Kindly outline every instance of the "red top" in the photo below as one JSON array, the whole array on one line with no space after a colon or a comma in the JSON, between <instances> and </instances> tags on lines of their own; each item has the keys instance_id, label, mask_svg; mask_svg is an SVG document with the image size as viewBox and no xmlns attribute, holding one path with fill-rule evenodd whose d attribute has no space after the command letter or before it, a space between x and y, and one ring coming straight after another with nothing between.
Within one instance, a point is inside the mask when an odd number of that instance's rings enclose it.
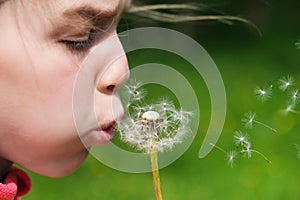
<instances>
[{"instance_id":1,"label":"red top","mask_svg":"<svg viewBox=\"0 0 300 200\"><path fill-rule=\"evenodd\" d=\"M11 167L3 183L0 183L0 200L20 200L22 196L26 194L30 191L31 187L31 181L28 175L23 171L14 167Z\"/></svg>"}]
</instances>

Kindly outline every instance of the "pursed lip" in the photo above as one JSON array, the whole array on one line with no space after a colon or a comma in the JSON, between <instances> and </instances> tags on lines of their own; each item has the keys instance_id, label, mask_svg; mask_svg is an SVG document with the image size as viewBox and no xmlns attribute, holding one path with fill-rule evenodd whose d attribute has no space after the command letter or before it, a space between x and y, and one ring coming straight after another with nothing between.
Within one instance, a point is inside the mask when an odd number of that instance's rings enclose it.
<instances>
[{"instance_id":1,"label":"pursed lip","mask_svg":"<svg viewBox=\"0 0 300 200\"><path fill-rule=\"evenodd\" d=\"M110 143L114 137L115 133L116 126L119 121L121 121L124 115L124 111L123 113L121 109L120 112L116 115L113 116L115 117L108 118L100 120L102 118L98 117L97 123L98 122L96 126L95 126L91 129L87 130L84 135L80 135L80 139L81 139L85 147L90 148L93 146L106 145Z\"/></svg>"},{"instance_id":2,"label":"pursed lip","mask_svg":"<svg viewBox=\"0 0 300 200\"><path fill-rule=\"evenodd\" d=\"M104 123L104 124L100 126L100 130L98 131L104 132L108 134L113 136L114 134L116 123L115 119L114 121L108 122L109 123Z\"/></svg>"},{"instance_id":3,"label":"pursed lip","mask_svg":"<svg viewBox=\"0 0 300 200\"><path fill-rule=\"evenodd\" d=\"M121 114L120 112L118 116L113 119L105 121L101 121L103 122L98 124L98 128L94 129L92 136L92 140L90 140L89 145L89 146L98 145L105 145L110 143L113 138L115 134L115 129L117 124L122 118L124 114L123 111Z\"/></svg>"},{"instance_id":4,"label":"pursed lip","mask_svg":"<svg viewBox=\"0 0 300 200\"><path fill-rule=\"evenodd\" d=\"M102 144L108 144L113 138L115 134L115 128L117 124L117 120L120 121L121 119L121 117L117 118L119 119L114 120L104 123L98 128L97 132L104 137L104 141L102 141Z\"/></svg>"}]
</instances>

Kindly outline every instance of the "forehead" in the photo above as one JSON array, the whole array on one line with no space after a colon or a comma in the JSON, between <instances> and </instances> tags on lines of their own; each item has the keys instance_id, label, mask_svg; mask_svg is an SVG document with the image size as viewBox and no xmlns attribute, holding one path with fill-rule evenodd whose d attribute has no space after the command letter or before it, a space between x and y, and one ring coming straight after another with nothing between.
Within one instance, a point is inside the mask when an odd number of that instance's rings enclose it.
<instances>
[{"instance_id":1,"label":"forehead","mask_svg":"<svg viewBox=\"0 0 300 200\"><path fill-rule=\"evenodd\" d=\"M62 11L66 9L75 8L83 6L87 6L92 7L96 9L111 10L118 8L121 3L125 1L126 0L53 0L46 0L46 2L50 3L53 9L56 9L57 11L61 10Z\"/></svg>"},{"instance_id":2,"label":"forehead","mask_svg":"<svg viewBox=\"0 0 300 200\"><path fill-rule=\"evenodd\" d=\"M108 12L115 13L118 15L128 7L130 3L130 0L27 0L25 5L28 5L25 7L33 7L29 10L33 10L32 9L37 12L41 15L45 17L51 18L60 16L67 11L71 11L74 10L74 11L79 8L90 8L96 11L103 12Z\"/></svg>"},{"instance_id":3,"label":"forehead","mask_svg":"<svg viewBox=\"0 0 300 200\"><path fill-rule=\"evenodd\" d=\"M125 5L128 0L46 0L46 3L50 4L52 10L56 12L57 13L62 13L66 10L79 8L80 7L90 7L96 10L103 11L115 11L119 10Z\"/></svg>"}]
</instances>

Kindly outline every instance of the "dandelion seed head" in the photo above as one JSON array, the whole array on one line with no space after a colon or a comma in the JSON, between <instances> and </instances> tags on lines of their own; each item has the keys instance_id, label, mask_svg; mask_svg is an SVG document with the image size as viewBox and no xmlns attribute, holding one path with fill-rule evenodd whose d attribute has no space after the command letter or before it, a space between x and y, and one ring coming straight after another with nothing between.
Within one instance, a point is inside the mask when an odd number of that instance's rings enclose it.
<instances>
[{"instance_id":1,"label":"dandelion seed head","mask_svg":"<svg viewBox=\"0 0 300 200\"><path fill-rule=\"evenodd\" d=\"M139 150L144 151L148 153L154 148L157 152L161 152L167 150L171 150L175 144L181 143L184 137L188 132L187 126L190 120L191 113L183 110L184 109L176 109L174 105L169 102L164 100L156 104L145 104L143 100L138 98L133 98L128 109L130 114L124 118L124 120L117 124L117 129L120 134L121 139L130 145L137 148ZM138 87L139 86L129 86L127 87L129 91L136 90L134 94L139 94L138 91L143 88Z\"/></svg>"},{"instance_id":2,"label":"dandelion seed head","mask_svg":"<svg viewBox=\"0 0 300 200\"><path fill-rule=\"evenodd\" d=\"M288 76L280 78L278 82L278 86L280 90L284 91L289 87L293 85L294 85L295 79L291 76Z\"/></svg>"}]
</instances>

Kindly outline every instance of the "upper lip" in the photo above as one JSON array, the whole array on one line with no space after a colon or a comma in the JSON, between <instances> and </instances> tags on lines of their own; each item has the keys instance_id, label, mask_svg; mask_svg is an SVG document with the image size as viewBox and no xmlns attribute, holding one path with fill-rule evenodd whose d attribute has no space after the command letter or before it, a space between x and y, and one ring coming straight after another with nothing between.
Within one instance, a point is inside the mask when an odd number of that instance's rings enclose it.
<instances>
[{"instance_id":1,"label":"upper lip","mask_svg":"<svg viewBox=\"0 0 300 200\"><path fill-rule=\"evenodd\" d=\"M107 131L115 128L116 124L116 121L115 120L108 122L103 124L103 125L100 126L100 129L103 131Z\"/></svg>"},{"instance_id":2,"label":"upper lip","mask_svg":"<svg viewBox=\"0 0 300 200\"><path fill-rule=\"evenodd\" d=\"M123 119L124 113L125 112L120 112L118 116L117 114L116 117L111 119L112 120L106 120L102 123L99 125L98 129L100 129L102 131L109 131L114 130L118 122L121 121L122 117Z\"/></svg>"}]
</instances>

